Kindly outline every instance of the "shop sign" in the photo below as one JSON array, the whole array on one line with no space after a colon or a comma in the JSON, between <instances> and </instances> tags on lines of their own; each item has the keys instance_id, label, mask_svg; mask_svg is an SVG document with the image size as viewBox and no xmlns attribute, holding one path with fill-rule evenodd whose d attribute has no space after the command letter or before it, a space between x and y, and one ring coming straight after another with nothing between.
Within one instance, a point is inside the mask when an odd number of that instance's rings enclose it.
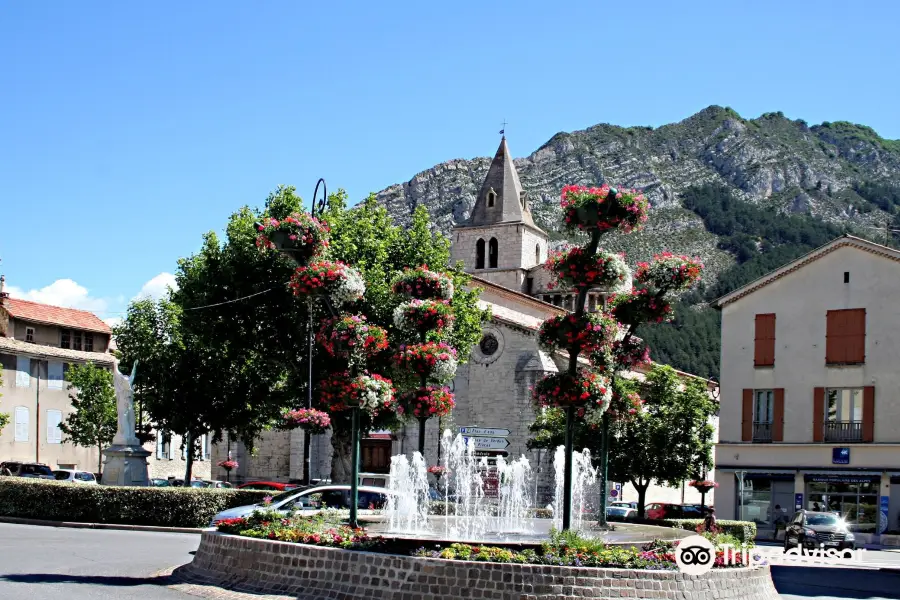
<instances>
[{"instance_id":1,"label":"shop sign","mask_svg":"<svg viewBox=\"0 0 900 600\"><path fill-rule=\"evenodd\" d=\"M830 474L816 474L814 475L806 475L805 477L806 481L824 483L875 483L880 481L880 476L852 475Z\"/></svg>"},{"instance_id":2,"label":"shop sign","mask_svg":"<svg viewBox=\"0 0 900 600\"><path fill-rule=\"evenodd\" d=\"M796 493L795 496L795 510L798 511L802 509L803 507L803 493Z\"/></svg>"},{"instance_id":3,"label":"shop sign","mask_svg":"<svg viewBox=\"0 0 900 600\"><path fill-rule=\"evenodd\" d=\"M850 448L844 447L837 448L832 448L832 464L850 464Z\"/></svg>"}]
</instances>

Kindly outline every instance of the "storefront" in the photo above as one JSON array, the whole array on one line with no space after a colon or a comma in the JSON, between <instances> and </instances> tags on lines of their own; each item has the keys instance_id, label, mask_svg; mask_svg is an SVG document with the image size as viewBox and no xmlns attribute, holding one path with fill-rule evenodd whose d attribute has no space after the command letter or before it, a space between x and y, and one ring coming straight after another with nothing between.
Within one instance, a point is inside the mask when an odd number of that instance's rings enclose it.
<instances>
[{"instance_id":1,"label":"storefront","mask_svg":"<svg viewBox=\"0 0 900 600\"><path fill-rule=\"evenodd\" d=\"M805 483L804 507L808 510L833 512L840 514L849 525L852 531L873 534L879 533L880 503L879 493L881 482L881 474L847 474L825 473L805 473L804 477Z\"/></svg>"},{"instance_id":2,"label":"storefront","mask_svg":"<svg viewBox=\"0 0 900 600\"><path fill-rule=\"evenodd\" d=\"M792 470L783 472L735 472L735 518L754 522L760 530L774 529L774 522L778 517L789 518L793 515L796 508L794 504L795 474Z\"/></svg>"}]
</instances>

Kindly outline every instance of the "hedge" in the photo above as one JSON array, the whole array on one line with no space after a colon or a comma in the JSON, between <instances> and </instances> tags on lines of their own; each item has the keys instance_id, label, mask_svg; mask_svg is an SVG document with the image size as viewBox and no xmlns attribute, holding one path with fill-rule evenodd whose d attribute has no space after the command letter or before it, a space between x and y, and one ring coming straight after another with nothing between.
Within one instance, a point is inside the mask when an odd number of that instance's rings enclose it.
<instances>
[{"instance_id":1,"label":"hedge","mask_svg":"<svg viewBox=\"0 0 900 600\"><path fill-rule=\"evenodd\" d=\"M757 528L756 523L747 521L727 520L717 520L716 523L720 532L734 536L744 543L753 541L757 534ZM626 519L619 517L610 516L607 521L614 522L621 522L642 524L685 529L693 532L705 520L701 519Z\"/></svg>"},{"instance_id":2,"label":"hedge","mask_svg":"<svg viewBox=\"0 0 900 600\"><path fill-rule=\"evenodd\" d=\"M223 510L239 506L258 503L270 493L263 491L184 488L128 487L77 484L10 477L0 477L0 516L57 521L174 527L208 527L213 516Z\"/></svg>"}]
</instances>

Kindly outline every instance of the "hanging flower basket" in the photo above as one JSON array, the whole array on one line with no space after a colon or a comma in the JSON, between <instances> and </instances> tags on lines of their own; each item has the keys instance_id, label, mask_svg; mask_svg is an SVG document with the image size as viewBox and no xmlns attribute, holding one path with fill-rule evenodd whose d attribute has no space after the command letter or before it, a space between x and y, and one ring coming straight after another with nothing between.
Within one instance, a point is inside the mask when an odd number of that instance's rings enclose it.
<instances>
[{"instance_id":1,"label":"hanging flower basket","mask_svg":"<svg viewBox=\"0 0 900 600\"><path fill-rule=\"evenodd\" d=\"M428 386L403 394L398 410L398 414L404 414L418 418L427 418L435 416L445 416L450 413L455 404L454 396L448 388Z\"/></svg>"},{"instance_id":2,"label":"hanging flower basket","mask_svg":"<svg viewBox=\"0 0 900 600\"><path fill-rule=\"evenodd\" d=\"M365 292L365 284L359 272L346 264L338 262L318 261L308 265L299 267L295 271L290 281L289 286L295 296L302 297L314 295L328 295L336 305L340 305L361 299Z\"/></svg>"},{"instance_id":3,"label":"hanging flower basket","mask_svg":"<svg viewBox=\"0 0 900 600\"><path fill-rule=\"evenodd\" d=\"M304 212L296 212L281 220L270 218L264 218L257 228L259 232L255 243L262 251L277 250L292 258L299 264L303 264L323 249L328 246L328 236L330 232L328 224Z\"/></svg>"},{"instance_id":4,"label":"hanging flower basket","mask_svg":"<svg viewBox=\"0 0 900 600\"><path fill-rule=\"evenodd\" d=\"M706 480L694 480L689 482L689 486L693 487L702 494L706 494L711 490L718 487L718 483L714 481Z\"/></svg>"},{"instance_id":5,"label":"hanging flower basket","mask_svg":"<svg viewBox=\"0 0 900 600\"><path fill-rule=\"evenodd\" d=\"M700 258L691 258L681 255L675 255L669 252L665 252L654 256L651 262L640 262L634 277L641 283L655 291L666 293L676 292L690 288L700 280L704 266Z\"/></svg>"},{"instance_id":6,"label":"hanging flower basket","mask_svg":"<svg viewBox=\"0 0 900 600\"><path fill-rule=\"evenodd\" d=\"M429 299L444 300L452 299L454 288L451 278L445 274L429 270L427 265L413 269L407 269L395 279L392 288L395 293L405 295L409 297L425 300Z\"/></svg>"},{"instance_id":7,"label":"hanging flower basket","mask_svg":"<svg viewBox=\"0 0 900 600\"><path fill-rule=\"evenodd\" d=\"M612 388L608 378L595 372L585 369L581 369L574 377L568 373L556 373L546 376L535 385L533 391L533 396L538 405L542 407L587 407L603 412L609 407L612 395Z\"/></svg>"},{"instance_id":8,"label":"hanging flower basket","mask_svg":"<svg viewBox=\"0 0 900 600\"><path fill-rule=\"evenodd\" d=\"M283 414L284 427L288 429L300 428L313 435L317 435L325 433L331 424L330 416L325 412L319 410L307 408L302 408L289 411Z\"/></svg>"},{"instance_id":9,"label":"hanging flower basket","mask_svg":"<svg viewBox=\"0 0 900 600\"><path fill-rule=\"evenodd\" d=\"M571 351L573 347L577 353L593 353L612 346L618 332L618 324L614 319L604 313L585 313L580 318L573 314L560 315L546 320L542 323L538 332L538 343L545 351L552 352L559 350Z\"/></svg>"},{"instance_id":10,"label":"hanging flower basket","mask_svg":"<svg viewBox=\"0 0 900 600\"><path fill-rule=\"evenodd\" d=\"M644 195L634 190L615 190L606 185L599 188L590 188L583 186L570 185L563 188L561 196L561 205L563 209L566 226L570 229L593 230L598 229L603 230L620 229L627 233L640 228L647 219L649 203Z\"/></svg>"},{"instance_id":11,"label":"hanging flower basket","mask_svg":"<svg viewBox=\"0 0 900 600\"><path fill-rule=\"evenodd\" d=\"M545 264L548 269L555 275L556 281L551 286L559 285L565 288L593 288L597 287L615 290L627 283L629 272L622 255L601 251L591 255L582 247L575 247L566 251L552 253Z\"/></svg>"},{"instance_id":12,"label":"hanging flower basket","mask_svg":"<svg viewBox=\"0 0 900 600\"><path fill-rule=\"evenodd\" d=\"M427 342L429 343L402 346L395 357L395 361L398 367L426 377L430 381L436 383L446 383L454 377L457 369L457 354L455 349L443 342Z\"/></svg>"},{"instance_id":13,"label":"hanging flower basket","mask_svg":"<svg viewBox=\"0 0 900 600\"><path fill-rule=\"evenodd\" d=\"M632 336L626 340L624 339L614 341L610 346L603 347L591 354L590 358L593 365L599 372L607 373L649 366L651 363L649 346L639 338Z\"/></svg>"},{"instance_id":14,"label":"hanging flower basket","mask_svg":"<svg viewBox=\"0 0 900 600\"><path fill-rule=\"evenodd\" d=\"M633 392L623 395L614 391L612 397L607 413L614 419L625 419L638 413L644 404L639 394ZM592 419L588 419L589 424Z\"/></svg>"},{"instance_id":15,"label":"hanging flower basket","mask_svg":"<svg viewBox=\"0 0 900 600\"><path fill-rule=\"evenodd\" d=\"M454 320L453 310L449 302L444 300L423 300L415 298L398 306L394 311L394 324L399 330L409 333L420 335L427 332L441 333L451 328Z\"/></svg>"},{"instance_id":16,"label":"hanging flower basket","mask_svg":"<svg viewBox=\"0 0 900 600\"><path fill-rule=\"evenodd\" d=\"M360 315L347 315L326 320L316 335L316 341L332 356L346 359L352 357L360 358L374 355L388 347L387 335L384 329L368 323L365 317Z\"/></svg>"},{"instance_id":17,"label":"hanging flower basket","mask_svg":"<svg viewBox=\"0 0 900 600\"><path fill-rule=\"evenodd\" d=\"M217 466L222 468L228 472L238 468L240 464L236 460L230 459L217 462Z\"/></svg>"},{"instance_id":18,"label":"hanging flower basket","mask_svg":"<svg viewBox=\"0 0 900 600\"><path fill-rule=\"evenodd\" d=\"M377 374L369 374L365 373L351 378L347 372L340 372L332 375L320 383L318 389L320 403L330 411L334 412L346 410L352 407L357 406L373 415L384 410L390 410L395 404L395 392L391 381Z\"/></svg>"},{"instance_id":19,"label":"hanging flower basket","mask_svg":"<svg viewBox=\"0 0 900 600\"><path fill-rule=\"evenodd\" d=\"M673 312L671 304L651 293L645 288L635 288L629 293L624 293L614 296L610 302L610 310L612 315L619 322L627 325L644 322L655 323L660 323L672 320Z\"/></svg>"}]
</instances>

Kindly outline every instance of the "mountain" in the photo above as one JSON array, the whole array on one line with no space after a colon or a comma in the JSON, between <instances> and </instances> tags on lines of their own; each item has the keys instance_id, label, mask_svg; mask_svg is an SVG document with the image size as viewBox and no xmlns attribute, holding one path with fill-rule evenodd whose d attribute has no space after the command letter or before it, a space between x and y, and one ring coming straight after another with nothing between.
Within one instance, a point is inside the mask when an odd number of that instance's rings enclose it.
<instances>
[{"instance_id":1,"label":"mountain","mask_svg":"<svg viewBox=\"0 0 900 600\"><path fill-rule=\"evenodd\" d=\"M900 225L900 141L883 139L869 127L845 122L828 122L812 126L801 120L790 120L778 111L747 120L730 108L711 106L684 120L657 128L597 125L582 131L557 134L529 156L515 161L523 187L528 192L536 222L556 239L565 239L560 226L559 192L566 183L593 185L601 183L643 189L654 207L646 228L638 234L605 236L605 248L626 251L630 262L645 260L661 250L700 256L708 267L703 288L682 299L681 316L673 327L642 330L657 358L693 373L712 376L718 374L718 315L706 306L708 301L747 282L846 231L882 242L894 242L885 224ZM377 198L399 222L408 219L416 205L425 204L439 229L448 234L454 223L467 219L491 158L453 159L421 172L406 183L394 185L378 193Z\"/></svg>"}]
</instances>

